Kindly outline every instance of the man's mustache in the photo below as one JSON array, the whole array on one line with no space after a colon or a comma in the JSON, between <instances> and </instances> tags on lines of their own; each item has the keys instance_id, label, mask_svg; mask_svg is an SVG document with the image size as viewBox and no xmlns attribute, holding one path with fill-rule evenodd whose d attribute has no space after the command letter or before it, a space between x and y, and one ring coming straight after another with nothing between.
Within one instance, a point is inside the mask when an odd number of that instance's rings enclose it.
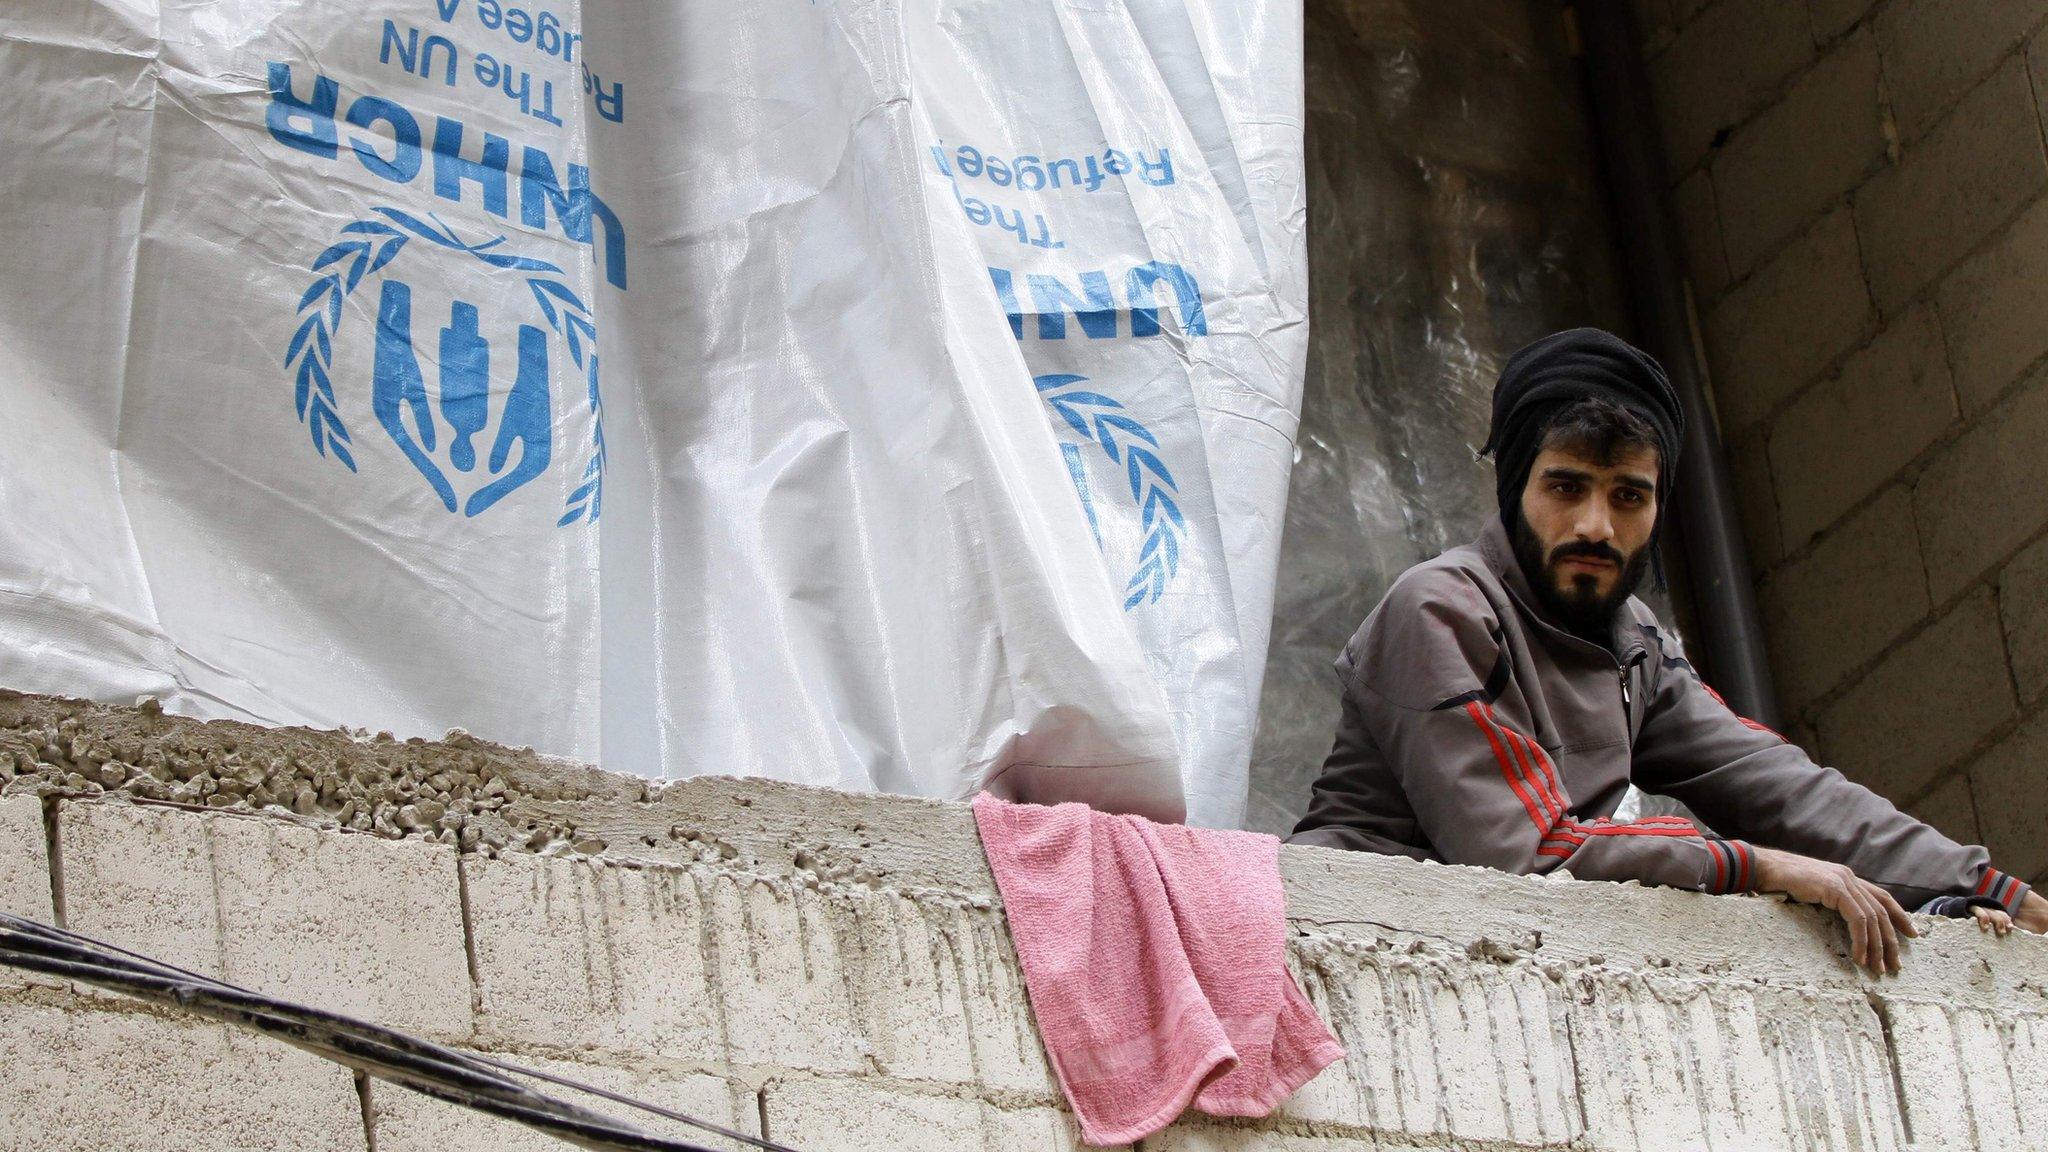
<instances>
[{"instance_id":1,"label":"man's mustache","mask_svg":"<svg viewBox=\"0 0 2048 1152\"><path fill-rule=\"evenodd\" d=\"M1547 566L1554 566L1565 559L1579 557L1609 561L1618 568L1625 566L1626 559L1619 550L1608 544L1585 541L1565 543L1552 550L1547 561Z\"/></svg>"}]
</instances>

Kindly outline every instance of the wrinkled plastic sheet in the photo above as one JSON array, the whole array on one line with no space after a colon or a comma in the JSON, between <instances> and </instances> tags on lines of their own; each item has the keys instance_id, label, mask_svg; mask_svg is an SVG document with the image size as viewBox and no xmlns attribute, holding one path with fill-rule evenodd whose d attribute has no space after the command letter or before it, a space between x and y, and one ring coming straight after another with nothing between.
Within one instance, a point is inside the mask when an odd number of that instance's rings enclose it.
<instances>
[{"instance_id":1,"label":"wrinkled plastic sheet","mask_svg":"<svg viewBox=\"0 0 2048 1152\"><path fill-rule=\"evenodd\" d=\"M1282 0L511 5L491 0L15 0L0 15L0 420L0 684L107 699L153 694L185 714L438 735L449 727L654 777L719 772L939 796L998 790L1234 826L1241 818L1305 345L1299 10Z\"/></svg>"}]
</instances>

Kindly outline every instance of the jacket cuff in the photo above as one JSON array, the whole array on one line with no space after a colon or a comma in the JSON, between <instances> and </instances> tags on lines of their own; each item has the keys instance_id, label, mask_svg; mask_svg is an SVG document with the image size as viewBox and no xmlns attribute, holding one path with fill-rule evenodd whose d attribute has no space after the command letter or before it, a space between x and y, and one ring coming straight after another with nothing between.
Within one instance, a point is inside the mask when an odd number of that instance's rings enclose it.
<instances>
[{"instance_id":1,"label":"jacket cuff","mask_svg":"<svg viewBox=\"0 0 2048 1152\"><path fill-rule=\"evenodd\" d=\"M2017 915L2022 901L2031 887L2015 877L1987 865L1982 877L1972 892L1972 896L1987 897L1998 902L2010 914Z\"/></svg>"},{"instance_id":2,"label":"jacket cuff","mask_svg":"<svg viewBox=\"0 0 2048 1152\"><path fill-rule=\"evenodd\" d=\"M1754 851L1745 841L1708 838L1705 843L1712 861L1713 870L1706 891L1717 894L1753 892L1755 880Z\"/></svg>"}]
</instances>

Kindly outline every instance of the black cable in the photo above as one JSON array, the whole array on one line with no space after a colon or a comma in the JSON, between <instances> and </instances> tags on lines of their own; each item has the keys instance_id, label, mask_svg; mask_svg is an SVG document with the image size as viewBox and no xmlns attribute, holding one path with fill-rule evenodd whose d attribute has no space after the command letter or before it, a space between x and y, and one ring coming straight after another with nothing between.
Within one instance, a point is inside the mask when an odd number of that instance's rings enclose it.
<instances>
[{"instance_id":1,"label":"black cable","mask_svg":"<svg viewBox=\"0 0 2048 1152\"><path fill-rule=\"evenodd\" d=\"M575 1081L485 1057L473 1056L391 1029L322 1010L288 1003L55 927L0 913L0 964L67 978L192 1012L267 1035L360 1072L431 1097L522 1123L597 1152L713 1152L702 1146L664 1138L533 1089L500 1073L509 1072L584 1092L772 1152L794 1152L785 1146Z\"/></svg>"}]
</instances>

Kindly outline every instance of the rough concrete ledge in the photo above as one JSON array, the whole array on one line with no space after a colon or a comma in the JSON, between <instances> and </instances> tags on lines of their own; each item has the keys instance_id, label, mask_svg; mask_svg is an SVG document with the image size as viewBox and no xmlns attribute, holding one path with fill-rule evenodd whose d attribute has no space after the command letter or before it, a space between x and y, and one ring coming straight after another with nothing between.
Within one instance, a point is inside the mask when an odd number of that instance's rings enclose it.
<instances>
[{"instance_id":1,"label":"rough concrete ledge","mask_svg":"<svg viewBox=\"0 0 2048 1152\"><path fill-rule=\"evenodd\" d=\"M1046 1068L995 892L965 805L713 777L657 785L467 739L431 742L186 721L156 712L0 693L0 904L240 982L643 1095L805 1148L1075 1148L1078 1140ZM2048 1147L2048 940L1989 938L1952 921L1928 925L1899 978L1868 979L1846 962L1846 937L1825 914L1776 901L1539 879L1315 849L1282 851L1298 975L1351 1054L1262 1123L1192 1120L1146 1144L1163 1149L1539 1149ZM115 1051L145 1050L165 1083L184 1073L228 1086L276 1079L267 1046L61 987L0 983L0 1054L41 1064L0 1091L0 1132L29 1134L13 1148L96 1147L73 1132L82 1090L139 1100ZM524 1148L506 1126L375 1085L361 1095L343 1147ZM218 1123L152 1104L161 1144L198 1148L253 1147L281 1108L275 1092L233 1090L203 1097Z\"/></svg>"}]
</instances>

